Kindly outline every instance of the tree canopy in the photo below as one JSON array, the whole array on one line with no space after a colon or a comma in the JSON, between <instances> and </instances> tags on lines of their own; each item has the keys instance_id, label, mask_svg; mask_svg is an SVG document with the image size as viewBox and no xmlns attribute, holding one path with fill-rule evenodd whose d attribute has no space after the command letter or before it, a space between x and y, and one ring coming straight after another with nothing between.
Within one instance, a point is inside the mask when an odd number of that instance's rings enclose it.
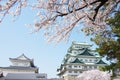
<instances>
[{"instance_id":1,"label":"tree canopy","mask_svg":"<svg viewBox=\"0 0 120 80\"><path fill-rule=\"evenodd\" d=\"M107 60L110 60L111 64L110 65L105 67L105 70L112 70L113 74L114 77L116 74L114 72L115 69L120 68L120 10L117 11L117 13L116 11L114 15L116 15L112 17L107 20L107 24L109 25L110 29L105 31L108 33L106 34L103 33L105 32L104 31L99 34L97 34L92 40L100 47L96 49L98 50L97 51L103 56L106 56ZM103 34L105 34L104 35L100 35Z\"/></svg>"},{"instance_id":2,"label":"tree canopy","mask_svg":"<svg viewBox=\"0 0 120 80\"><path fill-rule=\"evenodd\" d=\"M117 58L120 62L120 54L119 56L120 52L120 22L119 24L120 20L120 11L119 11L115 13L115 16L108 19L107 22L110 28L111 29L101 32L101 34L99 34L95 35L95 36L92 40L100 47L98 48L97 49L97 50L100 54L104 56L105 55L107 55L107 59L112 59L110 60ZM106 32L108 34L103 34Z\"/></svg>"},{"instance_id":3,"label":"tree canopy","mask_svg":"<svg viewBox=\"0 0 120 80\"><path fill-rule=\"evenodd\" d=\"M84 25L83 30L86 34L98 34L98 33L107 29L108 29L107 25L105 21L110 17L114 15L114 12L118 11L120 0L34 0L34 3L28 3L32 0L0 0L0 21L2 22L6 15L9 14L15 16L19 16L23 7L31 7L37 10L38 10L37 17L38 15L38 19L33 25L37 31L41 29L45 29L45 33L44 34L49 40L54 39L59 42L59 41L64 39L69 36L71 32L73 29L74 28L81 23L85 24Z\"/></svg>"}]
</instances>

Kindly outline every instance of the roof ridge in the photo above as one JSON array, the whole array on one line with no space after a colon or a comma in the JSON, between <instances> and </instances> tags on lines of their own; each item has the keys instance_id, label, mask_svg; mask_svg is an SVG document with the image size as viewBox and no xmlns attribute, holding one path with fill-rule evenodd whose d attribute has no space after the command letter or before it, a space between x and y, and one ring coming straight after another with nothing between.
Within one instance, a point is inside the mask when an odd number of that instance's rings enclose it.
<instances>
[{"instance_id":1,"label":"roof ridge","mask_svg":"<svg viewBox=\"0 0 120 80\"><path fill-rule=\"evenodd\" d=\"M29 60L32 60L30 58L26 57L24 53L23 54L17 57L17 59L18 59L23 56L24 57Z\"/></svg>"},{"instance_id":2,"label":"roof ridge","mask_svg":"<svg viewBox=\"0 0 120 80\"><path fill-rule=\"evenodd\" d=\"M84 55L91 56L95 56L88 51L90 49L86 48L85 49L81 54L77 54L80 55Z\"/></svg>"},{"instance_id":3,"label":"roof ridge","mask_svg":"<svg viewBox=\"0 0 120 80\"><path fill-rule=\"evenodd\" d=\"M101 59L95 64L108 64L106 63Z\"/></svg>"},{"instance_id":4,"label":"roof ridge","mask_svg":"<svg viewBox=\"0 0 120 80\"><path fill-rule=\"evenodd\" d=\"M77 57L75 60L70 63L84 63L82 62L81 62Z\"/></svg>"}]
</instances>

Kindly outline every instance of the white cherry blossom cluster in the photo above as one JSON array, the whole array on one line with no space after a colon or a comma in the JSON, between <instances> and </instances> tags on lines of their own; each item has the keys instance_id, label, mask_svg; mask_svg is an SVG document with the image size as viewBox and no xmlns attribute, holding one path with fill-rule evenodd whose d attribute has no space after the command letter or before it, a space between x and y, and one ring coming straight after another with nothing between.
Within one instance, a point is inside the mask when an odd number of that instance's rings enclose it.
<instances>
[{"instance_id":1,"label":"white cherry blossom cluster","mask_svg":"<svg viewBox=\"0 0 120 80\"><path fill-rule=\"evenodd\" d=\"M82 30L87 34L96 34L105 30L108 28L106 22L105 22L111 15L112 11L116 9L120 2L120 0L105 0L104 2L101 0L46 0L42 1L40 0L38 4L39 8L38 6L37 9L40 9L39 15L37 14L40 18L39 20L38 18L37 24L39 24L39 26L37 25L36 27L40 29L42 28L45 29L45 35L48 39L50 41L54 39L54 40L58 42L69 37L71 32L76 26L80 25L80 23L83 23L84 26ZM103 6L106 4L108 6ZM44 13L43 15L43 11L45 11ZM81 26L80 27L81 29Z\"/></svg>"},{"instance_id":2,"label":"white cherry blossom cluster","mask_svg":"<svg viewBox=\"0 0 120 80\"><path fill-rule=\"evenodd\" d=\"M38 16L34 25L33 24L35 30L38 31L41 29L44 29L44 34L48 39L48 41L54 40L58 42L65 39L65 40L70 37L71 32L76 26L83 27L82 31L83 30L86 34L97 34L102 31L106 30L108 28L106 22L105 22L109 17L114 15L114 11L118 10L120 4L120 0L34 0L33 3L27 4L32 0L0 0L0 19L1 23L2 21L7 14L10 14L16 17L17 15L18 17L21 13L22 8L25 7L29 6L33 9L38 11L36 15ZM84 25L85 26L81 26L80 23Z\"/></svg>"},{"instance_id":3,"label":"white cherry blossom cluster","mask_svg":"<svg viewBox=\"0 0 120 80\"><path fill-rule=\"evenodd\" d=\"M2 22L2 20L3 20L5 16L9 14L15 17L15 16L19 16L21 12L21 10L24 6L25 8L27 4L27 0L1 0L0 3L0 22Z\"/></svg>"},{"instance_id":4,"label":"white cherry blossom cluster","mask_svg":"<svg viewBox=\"0 0 120 80\"><path fill-rule=\"evenodd\" d=\"M111 80L110 76L111 75L106 72L101 71L97 70L89 70L91 71L86 71L81 74L77 77L77 80Z\"/></svg>"}]
</instances>

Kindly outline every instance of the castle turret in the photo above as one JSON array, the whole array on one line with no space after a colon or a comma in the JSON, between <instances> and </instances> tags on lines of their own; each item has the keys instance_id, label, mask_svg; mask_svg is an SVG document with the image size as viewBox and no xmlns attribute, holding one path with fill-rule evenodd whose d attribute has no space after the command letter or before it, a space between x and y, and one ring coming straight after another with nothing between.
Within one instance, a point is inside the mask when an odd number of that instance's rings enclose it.
<instances>
[{"instance_id":1,"label":"castle turret","mask_svg":"<svg viewBox=\"0 0 120 80\"><path fill-rule=\"evenodd\" d=\"M8 67L0 67L0 71L2 71L4 75L7 75L9 73L38 73L38 69L34 64L34 60L27 57L23 54L18 57L16 58L9 58L9 59L11 62L13 64Z\"/></svg>"}]
</instances>

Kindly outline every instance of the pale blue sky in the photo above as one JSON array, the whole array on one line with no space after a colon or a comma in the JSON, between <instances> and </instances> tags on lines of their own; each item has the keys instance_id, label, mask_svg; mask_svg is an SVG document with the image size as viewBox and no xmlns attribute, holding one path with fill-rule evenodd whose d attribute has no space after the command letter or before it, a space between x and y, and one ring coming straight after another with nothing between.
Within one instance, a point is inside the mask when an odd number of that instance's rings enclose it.
<instances>
[{"instance_id":1,"label":"pale blue sky","mask_svg":"<svg viewBox=\"0 0 120 80\"><path fill-rule=\"evenodd\" d=\"M35 65L39 67L40 73L47 73L49 78L52 77L56 77L56 72L57 68L61 63L62 60L64 56L67 52L67 50L70 46L72 41L87 42L91 44L94 44L90 42L89 37L85 37L83 33L76 33L76 29L75 32L74 30L70 38L69 42L67 42L67 43L63 41L59 43L56 45L53 43L47 43L44 37L43 36L42 32L38 32L36 33L30 34L31 30L27 27L26 28L25 24L32 23L36 17L35 15L36 13L31 12L31 10L26 8L26 9L22 11L22 13L15 22L12 22L12 18L11 16L7 16L0 25L0 54L1 52L0 61L0 66L8 66L12 64L9 62L9 58L14 58L19 56L23 53L28 57L34 59Z\"/></svg>"}]
</instances>

